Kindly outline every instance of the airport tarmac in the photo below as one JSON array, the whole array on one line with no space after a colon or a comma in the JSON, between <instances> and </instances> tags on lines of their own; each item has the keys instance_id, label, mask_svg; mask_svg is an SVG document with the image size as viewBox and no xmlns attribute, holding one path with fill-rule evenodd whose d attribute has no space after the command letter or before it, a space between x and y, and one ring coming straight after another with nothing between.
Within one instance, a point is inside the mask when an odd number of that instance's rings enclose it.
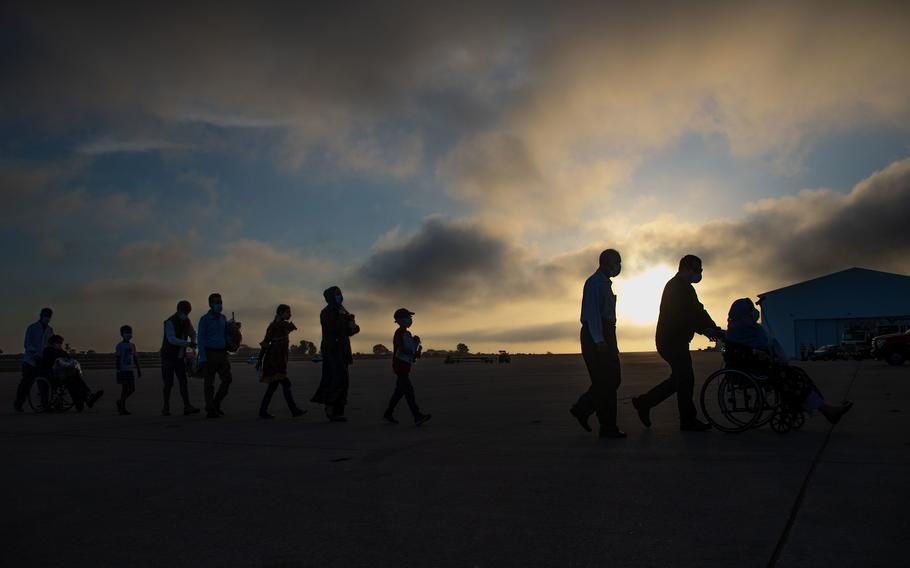
<instances>
[{"instance_id":1,"label":"airport tarmac","mask_svg":"<svg viewBox=\"0 0 910 568\"><path fill-rule=\"evenodd\" d=\"M895 368L876 361L803 363L830 401L853 400L857 406L833 430L821 416L813 416L802 430L781 436L766 428L741 434L679 432L674 398L653 411L654 426L648 431L639 424L628 399L666 377L669 368L654 354L624 354L619 422L629 439L600 441L582 430L566 411L589 382L580 356L516 357L511 364L443 364L441 359L421 361L412 374L421 408L435 417L420 429L410 424L404 400L396 413L401 425L385 425L380 418L395 381L388 360L357 361L353 368L348 423L327 423L321 408L307 402L319 380L320 365L304 361L290 364L296 398L310 413L292 419L279 391L270 406L276 420L260 420L256 414L263 389L250 365L236 363L225 419L160 415L160 370L148 368L129 404L133 416L118 416L114 404L119 391L112 371L87 371L87 382L106 391L98 406L85 412L47 415L13 413L12 401L19 375L0 373L3 514L0 566L257 566L268 567L431 566L480 567L521 566L905 566L910 520L910 366ZM721 364L717 353L695 353L698 383ZM202 380L190 379L192 400L202 406ZM181 409L175 388L171 408Z\"/></svg>"}]
</instances>

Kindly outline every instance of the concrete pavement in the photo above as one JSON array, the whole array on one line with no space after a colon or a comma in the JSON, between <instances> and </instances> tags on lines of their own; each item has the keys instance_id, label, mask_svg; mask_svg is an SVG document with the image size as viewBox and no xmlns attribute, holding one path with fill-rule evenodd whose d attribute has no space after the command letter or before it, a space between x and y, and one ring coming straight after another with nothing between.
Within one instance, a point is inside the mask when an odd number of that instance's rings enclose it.
<instances>
[{"instance_id":1,"label":"concrete pavement","mask_svg":"<svg viewBox=\"0 0 910 568\"><path fill-rule=\"evenodd\" d=\"M435 418L421 429L408 424L405 402L398 407L399 426L384 425L379 418L394 384L388 361L360 361L353 367L349 424L328 423L314 404L306 417L292 419L279 392L271 402L276 421L261 421L255 414L263 390L249 365L237 365L224 419L159 415L161 382L157 369L148 369L130 403L133 416L118 417L114 406L117 390L112 371L89 371L86 381L107 391L95 410L59 415L13 414L11 404L18 376L0 374L0 436L4 458L0 482L4 497L0 565L7 566L356 566L768 566L892 566L904 563L906 534L910 534L910 367L894 368L875 362L821 362L804 364L830 400L854 399L856 408L832 431L821 416L811 418L804 429L781 437L767 429L735 435L678 432L673 399L653 411L654 427L647 431L638 422L628 400L667 375L667 367L653 354L625 354L619 419L630 438L600 442L580 429L566 411L588 382L580 356L518 357L509 365L444 365L441 360L424 360L413 373L419 403ZM291 364L298 403L306 402L318 383L319 365L301 362ZM718 354L694 354L699 381L721 364ZM193 380L190 390L197 405L202 404L201 381Z\"/></svg>"}]
</instances>

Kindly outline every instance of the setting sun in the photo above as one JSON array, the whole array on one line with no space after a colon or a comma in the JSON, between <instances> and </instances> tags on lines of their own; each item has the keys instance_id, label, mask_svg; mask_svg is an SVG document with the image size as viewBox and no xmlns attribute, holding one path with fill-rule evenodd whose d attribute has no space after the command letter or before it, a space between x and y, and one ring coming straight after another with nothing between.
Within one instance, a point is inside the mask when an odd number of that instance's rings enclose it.
<instances>
[{"instance_id":1,"label":"setting sun","mask_svg":"<svg viewBox=\"0 0 910 568\"><path fill-rule=\"evenodd\" d=\"M656 322L659 314L660 299L666 282L675 275L675 271L665 265L659 265L647 269L630 277L625 277L621 275L614 280L614 289L617 296L617 313L619 321L637 324L652 324Z\"/></svg>"}]
</instances>

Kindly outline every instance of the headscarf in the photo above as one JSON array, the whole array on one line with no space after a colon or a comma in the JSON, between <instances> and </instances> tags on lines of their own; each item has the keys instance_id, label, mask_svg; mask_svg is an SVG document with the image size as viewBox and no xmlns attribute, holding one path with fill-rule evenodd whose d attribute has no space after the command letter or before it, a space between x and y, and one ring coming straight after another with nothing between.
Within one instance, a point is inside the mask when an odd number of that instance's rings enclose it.
<instances>
[{"instance_id":1,"label":"headscarf","mask_svg":"<svg viewBox=\"0 0 910 568\"><path fill-rule=\"evenodd\" d=\"M768 336L762 326L758 324L759 313L750 298L741 298L733 302L728 314L728 327L726 335L728 341L734 343L758 349L767 350L769 346Z\"/></svg>"},{"instance_id":2,"label":"headscarf","mask_svg":"<svg viewBox=\"0 0 910 568\"><path fill-rule=\"evenodd\" d=\"M333 306L338 305L335 298L341 291L338 286L332 286L324 290L323 294L326 302L329 306Z\"/></svg>"}]
</instances>

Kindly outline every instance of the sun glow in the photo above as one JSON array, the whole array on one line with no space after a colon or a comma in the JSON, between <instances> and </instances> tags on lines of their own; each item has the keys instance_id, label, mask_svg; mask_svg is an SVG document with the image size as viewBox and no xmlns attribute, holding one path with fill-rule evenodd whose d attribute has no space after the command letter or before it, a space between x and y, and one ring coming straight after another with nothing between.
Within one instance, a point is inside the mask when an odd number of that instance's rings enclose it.
<instances>
[{"instance_id":1,"label":"sun glow","mask_svg":"<svg viewBox=\"0 0 910 568\"><path fill-rule=\"evenodd\" d=\"M657 265L627 278L621 275L614 280L614 290L617 296L617 315L620 325L624 322L636 324L652 324L658 320L660 302L663 289L666 283L676 272L665 265Z\"/></svg>"}]
</instances>

